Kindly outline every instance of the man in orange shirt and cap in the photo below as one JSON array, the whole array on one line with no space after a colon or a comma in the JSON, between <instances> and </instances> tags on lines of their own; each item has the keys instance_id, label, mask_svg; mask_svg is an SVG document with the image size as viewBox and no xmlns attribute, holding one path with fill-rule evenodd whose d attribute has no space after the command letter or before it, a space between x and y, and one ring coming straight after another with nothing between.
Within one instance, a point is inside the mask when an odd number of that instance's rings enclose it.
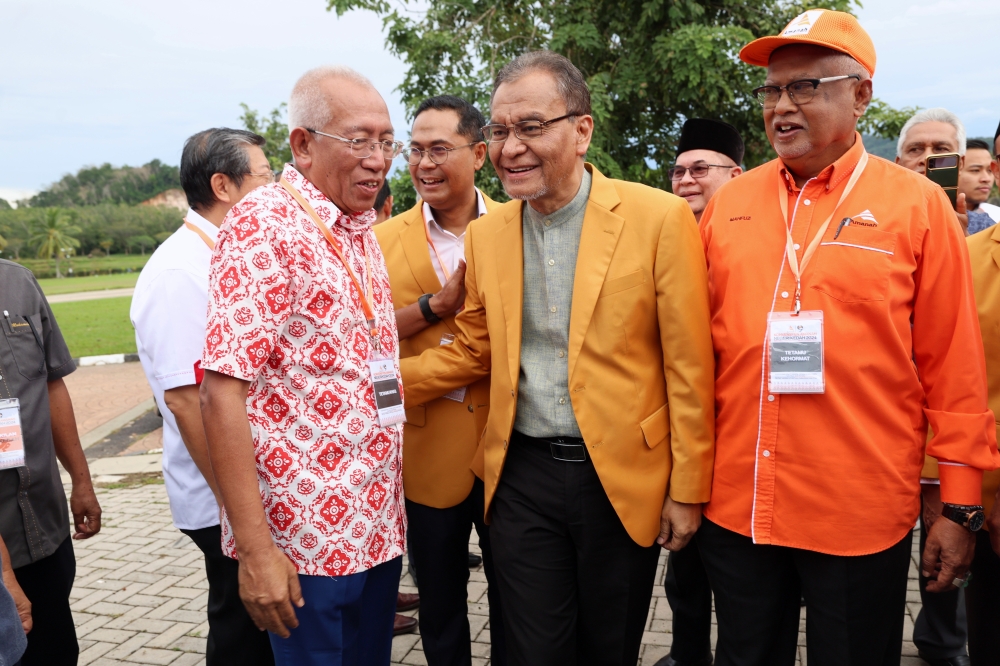
<instances>
[{"instance_id":1,"label":"man in orange shirt and cap","mask_svg":"<svg viewBox=\"0 0 1000 666\"><path fill-rule=\"evenodd\" d=\"M759 38L740 51L744 62L767 67L766 85L753 92L763 107L766 132L779 158L722 186L705 210L700 227L708 262L716 368L716 453L712 493L697 540L715 593L719 632L716 659L718 666L793 664L797 647L800 596L807 605L807 656L810 666L899 664L912 532L919 510L919 482L928 424L934 433L925 450L940 462L945 519L934 522L921 562L933 591L963 584L984 514L980 505L982 474L1000 465L993 414L988 408L985 366L964 237L945 194L930 180L866 153L855 125L870 103L876 56L873 43L851 14L812 9L795 18L778 36Z\"/></svg>"}]
</instances>

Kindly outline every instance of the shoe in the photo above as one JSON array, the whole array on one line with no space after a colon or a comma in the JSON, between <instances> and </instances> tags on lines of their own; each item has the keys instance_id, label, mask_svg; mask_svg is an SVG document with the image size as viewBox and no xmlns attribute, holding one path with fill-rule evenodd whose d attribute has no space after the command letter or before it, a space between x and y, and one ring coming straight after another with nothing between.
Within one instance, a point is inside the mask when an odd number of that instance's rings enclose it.
<instances>
[{"instance_id":1,"label":"shoe","mask_svg":"<svg viewBox=\"0 0 1000 666\"><path fill-rule=\"evenodd\" d=\"M713 666L713 659L711 656L706 660L695 662L680 662L676 660L669 654L655 662L654 666Z\"/></svg>"},{"instance_id":2,"label":"shoe","mask_svg":"<svg viewBox=\"0 0 1000 666\"><path fill-rule=\"evenodd\" d=\"M470 569L478 568L482 563L482 557L470 552L468 555L468 565Z\"/></svg>"},{"instance_id":3,"label":"shoe","mask_svg":"<svg viewBox=\"0 0 1000 666\"><path fill-rule=\"evenodd\" d=\"M403 593L399 592L397 596L396 612L413 610L419 607L420 599L418 594Z\"/></svg>"},{"instance_id":4,"label":"shoe","mask_svg":"<svg viewBox=\"0 0 1000 666\"><path fill-rule=\"evenodd\" d=\"M394 624L393 635L396 636L404 634L413 633L416 629L418 625L418 619L396 613L394 620Z\"/></svg>"},{"instance_id":5,"label":"shoe","mask_svg":"<svg viewBox=\"0 0 1000 666\"><path fill-rule=\"evenodd\" d=\"M930 658L921 653L918 652L920 658L931 666L971 666L970 656L961 655L943 658Z\"/></svg>"}]
</instances>

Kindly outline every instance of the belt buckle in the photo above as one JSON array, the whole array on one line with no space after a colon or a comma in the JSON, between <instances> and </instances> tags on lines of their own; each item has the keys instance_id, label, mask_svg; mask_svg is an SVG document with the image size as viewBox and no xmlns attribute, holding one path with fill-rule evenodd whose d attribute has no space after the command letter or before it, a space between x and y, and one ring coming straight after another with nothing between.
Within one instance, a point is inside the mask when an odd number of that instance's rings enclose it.
<instances>
[{"instance_id":1,"label":"belt buckle","mask_svg":"<svg viewBox=\"0 0 1000 666\"><path fill-rule=\"evenodd\" d=\"M568 443L556 440L548 440L550 445L550 451L553 459L566 462L585 462L587 458L586 453L586 448L584 444Z\"/></svg>"}]
</instances>

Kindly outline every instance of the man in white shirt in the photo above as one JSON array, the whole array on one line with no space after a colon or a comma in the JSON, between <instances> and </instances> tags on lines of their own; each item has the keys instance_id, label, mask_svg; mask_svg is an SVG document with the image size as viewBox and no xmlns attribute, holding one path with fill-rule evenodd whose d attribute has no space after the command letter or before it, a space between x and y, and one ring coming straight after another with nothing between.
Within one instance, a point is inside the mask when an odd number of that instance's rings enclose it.
<instances>
[{"instance_id":1,"label":"man in white shirt","mask_svg":"<svg viewBox=\"0 0 1000 666\"><path fill-rule=\"evenodd\" d=\"M191 538L204 553L209 586L207 664L274 664L267 634L256 629L239 597L238 563L222 553L219 509L220 497L209 460L199 402L200 362L205 340L209 268L219 226L231 208L252 190L274 179L263 150L264 138L249 132L222 128L202 131L186 140L179 173L190 207L183 225L155 251L139 277L129 313L135 330L139 356L163 419L163 469L174 525Z\"/></svg>"}]
</instances>

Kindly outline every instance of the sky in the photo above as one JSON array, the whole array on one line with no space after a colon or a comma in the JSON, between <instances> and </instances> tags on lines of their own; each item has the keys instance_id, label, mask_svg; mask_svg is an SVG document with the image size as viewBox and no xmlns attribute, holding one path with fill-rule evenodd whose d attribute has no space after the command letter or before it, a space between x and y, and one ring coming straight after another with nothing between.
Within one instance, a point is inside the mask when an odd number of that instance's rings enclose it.
<instances>
[{"instance_id":1,"label":"sky","mask_svg":"<svg viewBox=\"0 0 1000 666\"><path fill-rule=\"evenodd\" d=\"M321 64L348 64L368 76L386 99L399 138L406 139L406 119L397 91L405 72L404 64L386 51L380 19L368 12L352 12L340 18L325 11L325 0L29 0L0 0L0 198L16 201L89 164L141 165L155 158L176 166L185 137L211 126L239 126L240 102L265 113L285 101L296 78L306 70ZM894 106L946 106L964 119L969 136L993 136L1000 118L1000 51L995 40L1000 31L1000 0L867 0L857 14L875 42L878 60L874 83L876 96Z\"/></svg>"}]
</instances>

